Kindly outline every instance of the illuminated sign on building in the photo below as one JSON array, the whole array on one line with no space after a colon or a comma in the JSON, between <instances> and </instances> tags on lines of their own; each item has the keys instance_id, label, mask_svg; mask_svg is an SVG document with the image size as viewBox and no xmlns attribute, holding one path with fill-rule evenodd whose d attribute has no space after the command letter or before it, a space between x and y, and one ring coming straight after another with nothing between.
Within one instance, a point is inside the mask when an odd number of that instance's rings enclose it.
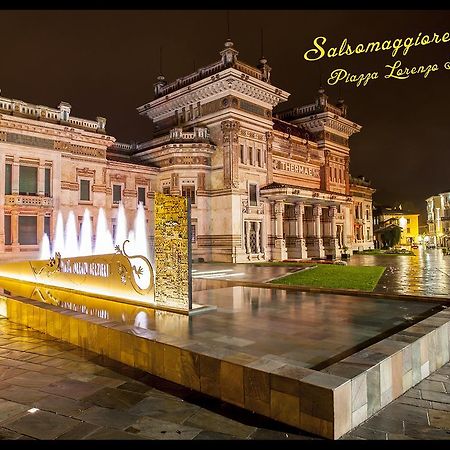
<instances>
[{"instance_id":1,"label":"illuminated sign on building","mask_svg":"<svg viewBox=\"0 0 450 450\"><path fill-rule=\"evenodd\" d=\"M319 169L314 167L306 166L306 165L288 161L284 161L273 157L273 166L275 170L278 170L292 173L296 173L300 175L304 175L316 178L320 177Z\"/></svg>"}]
</instances>

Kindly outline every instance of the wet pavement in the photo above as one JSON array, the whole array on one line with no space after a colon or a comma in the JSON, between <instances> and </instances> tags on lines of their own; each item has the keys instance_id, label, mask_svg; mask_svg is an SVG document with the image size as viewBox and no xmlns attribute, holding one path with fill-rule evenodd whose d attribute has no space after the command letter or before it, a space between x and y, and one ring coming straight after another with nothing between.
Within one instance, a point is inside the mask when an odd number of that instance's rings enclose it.
<instances>
[{"instance_id":1,"label":"wet pavement","mask_svg":"<svg viewBox=\"0 0 450 450\"><path fill-rule=\"evenodd\" d=\"M210 398L119 363L101 357L4 319L0 319L0 440L15 440L43 439L48 440L150 440L154 439L189 440L302 440L321 439L314 436ZM450 363L440 369L342 438L355 440L418 439L450 439Z\"/></svg>"},{"instance_id":2,"label":"wet pavement","mask_svg":"<svg viewBox=\"0 0 450 450\"><path fill-rule=\"evenodd\" d=\"M96 316L104 320L111 320L148 329L161 335L173 337L179 340L179 345L199 344L220 359L224 355L237 352L250 360L263 360L267 363L281 365L288 363L297 367L310 368L325 367L329 361L344 357L399 330L399 326L405 328L433 313L434 308L440 308L440 303L409 300L397 300L327 293L312 293L295 290L237 286L193 292L193 303L212 306L216 309L188 316L166 311L159 311L139 306L129 305L53 289L42 290L31 285L2 281L0 287L6 287L11 295L49 302L63 308Z\"/></svg>"},{"instance_id":3,"label":"wet pavement","mask_svg":"<svg viewBox=\"0 0 450 450\"><path fill-rule=\"evenodd\" d=\"M384 266L386 269L373 292L379 293L417 295L443 297L450 298L450 255L444 255L441 249L426 249L421 246L415 251L415 256L398 255L352 255L348 261L348 265L375 266ZM262 266L251 264L202 263L193 265L193 278L197 278L264 283L301 269L303 266Z\"/></svg>"},{"instance_id":4,"label":"wet pavement","mask_svg":"<svg viewBox=\"0 0 450 450\"><path fill-rule=\"evenodd\" d=\"M416 256L397 256L353 255L349 261L349 265L376 265L385 266L386 269L374 291L374 292L400 294L450 297L450 255L444 255L441 249L425 249L421 247L415 251Z\"/></svg>"},{"instance_id":5,"label":"wet pavement","mask_svg":"<svg viewBox=\"0 0 450 450\"><path fill-rule=\"evenodd\" d=\"M0 439L34 439L55 440L71 439L107 440L150 439L192 440L219 439L314 439L310 435L205 396L185 388L63 342L0 318Z\"/></svg>"},{"instance_id":6,"label":"wet pavement","mask_svg":"<svg viewBox=\"0 0 450 450\"><path fill-rule=\"evenodd\" d=\"M210 263L198 263L193 265L192 276L195 280L199 278L206 279L226 280L237 281L245 281L259 283L267 282L273 279L281 277L289 273L296 272L304 267L300 265L296 266L287 265L283 266L267 266L255 264L250 264Z\"/></svg>"},{"instance_id":7,"label":"wet pavement","mask_svg":"<svg viewBox=\"0 0 450 450\"><path fill-rule=\"evenodd\" d=\"M450 440L450 364L448 363L384 408L384 409L340 439L371 440Z\"/></svg>"}]
</instances>

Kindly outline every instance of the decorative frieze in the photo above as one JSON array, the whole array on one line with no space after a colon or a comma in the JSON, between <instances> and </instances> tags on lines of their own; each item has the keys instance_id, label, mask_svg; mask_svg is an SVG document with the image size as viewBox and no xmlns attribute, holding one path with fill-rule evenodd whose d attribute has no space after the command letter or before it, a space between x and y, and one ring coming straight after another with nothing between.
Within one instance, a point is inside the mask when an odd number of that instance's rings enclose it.
<instances>
[{"instance_id":1,"label":"decorative frieze","mask_svg":"<svg viewBox=\"0 0 450 450\"><path fill-rule=\"evenodd\" d=\"M23 145L43 148L50 149L54 149L54 141L50 139L43 138L27 135L16 133L12 133L8 132L6 135L6 142L10 143Z\"/></svg>"},{"instance_id":2,"label":"decorative frieze","mask_svg":"<svg viewBox=\"0 0 450 450\"><path fill-rule=\"evenodd\" d=\"M102 193L106 193L107 192L107 188L106 185L98 185L94 184L93 186L92 184L92 192Z\"/></svg>"},{"instance_id":3,"label":"decorative frieze","mask_svg":"<svg viewBox=\"0 0 450 450\"><path fill-rule=\"evenodd\" d=\"M84 177L95 178L95 170L90 169L86 167L84 168L78 168L77 166L76 171L77 177Z\"/></svg>"},{"instance_id":4,"label":"decorative frieze","mask_svg":"<svg viewBox=\"0 0 450 450\"><path fill-rule=\"evenodd\" d=\"M242 201L242 212L245 214L257 214L261 215L264 214L264 204L262 201L259 205L255 206L250 206L248 200L246 199Z\"/></svg>"},{"instance_id":5,"label":"decorative frieze","mask_svg":"<svg viewBox=\"0 0 450 450\"><path fill-rule=\"evenodd\" d=\"M123 191L123 197L133 198L137 197L137 192L135 190L125 189Z\"/></svg>"},{"instance_id":6,"label":"decorative frieze","mask_svg":"<svg viewBox=\"0 0 450 450\"><path fill-rule=\"evenodd\" d=\"M239 135L245 138L249 138L254 140L263 141L265 140L265 135L262 133L255 132L250 130L241 128L239 132ZM272 134L269 132L268 132L268 133Z\"/></svg>"},{"instance_id":7,"label":"decorative frieze","mask_svg":"<svg viewBox=\"0 0 450 450\"><path fill-rule=\"evenodd\" d=\"M126 179L126 175L125 174L113 173L114 174L110 174L110 181L113 182L119 182L125 183Z\"/></svg>"},{"instance_id":8,"label":"decorative frieze","mask_svg":"<svg viewBox=\"0 0 450 450\"><path fill-rule=\"evenodd\" d=\"M240 123L234 120L227 120L221 122L223 150L223 162L224 184L225 188L239 188L239 176L238 172L239 156L239 152L238 147Z\"/></svg>"},{"instance_id":9,"label":"decorative frieze","mask_svg":"<svg viewBox=\"0 0 450 450\"><path fill-rule=\"evenodd\" d=\"M78 183L74 182L65 181L61 181L61 190L66 190L77 191L79 190L79 186Z\"/></svg>"}]
</instances>

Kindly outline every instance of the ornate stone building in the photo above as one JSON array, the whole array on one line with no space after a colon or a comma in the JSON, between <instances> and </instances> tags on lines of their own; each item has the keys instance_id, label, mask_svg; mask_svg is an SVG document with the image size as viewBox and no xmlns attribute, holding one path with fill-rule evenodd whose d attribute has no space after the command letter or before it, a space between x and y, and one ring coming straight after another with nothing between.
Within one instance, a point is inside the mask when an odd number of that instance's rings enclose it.
<instances>
[{"instance_id":1,"label":"ornate stone building","mask_svg":"<svg viewBox=\"0 0 450 450\"><path fill-rule=\"evenodd\" d=\"M426 199L427 207L427 222L428 228L429 244L439 247L445 247L450 248L450 191L447 191L434 196L432 196Z\"/></svg>"},{"instance_id":2,"label":"ornate stone building","mask_svg":"<svg viewBox=\"0 0 450 450\"><path fill-rule=\"evenodd\" d=\"M343 249L373 248L371 220L371 200L374 190L367 184L351 179L349 172L349 137L362 128L347 118L347 108L342 100L333 106L322 88L313 104L274 114L272 109L289 98L289 93L271 84L271 69L263 57L256 68L240 61L232 42L228 39L218 61L169 84L161 75L154 86L154 99L138 108L138 112L153 122L154 133L151 140L133 145L118 143L104 133L104 119L93 122L63 116L64 104L57 110L52 110L57 123L45 125L33 119L7 116L9 110L1 110L0 132L6 132L6 121L32 121L36 129L33 135L45 133L36 128L51 129L51 139L34 164L45 169L48 162L58 170L53 174L50 201L44 186L45 173L39 168L39 202L50 202L47 210L40 205L36 212L50 217L50 229L53 223L52 212L59 208L77 208L78 216L84 207L80 195L88 189L95 207L104 206L109 213L109 220L114 221L114 193L120 194L130 212L142 196L151 200L152 190L191 198L193 258L209 261L242 262L307 258L339 257ZM19 146L13 147L0 137L2 168L8 157L16 167L21 165ZM15 251L24 247L12 232L13 242L3 240L6 249ZM99 154L78 155L74 150L79 146L88 147ZM12 201L21 202L22 194L15 188ZM38 236L45 227L45 223L37 228ZM39 147L34 140L30 152ZM359 217L368 209L370 217ZM68 147L61 148L60 140ZM13 214L11 207L5 214ZM11 229L18 229L12 221Z\"/></svg>"},{"instance_id":3,"label":"ornate stone building","mask_svg":"<svg viewBox=\"0 0 450 450\"><path fill-rule=\"evenodd\" d=\"M124 203L131 220L139 198L149 205L152 178L156 176L158 169L131 163L118 162L108 158L108 150L116 139L105 134L105 119L99 117L94 121L72 117L70 105L62 102L57 109L26 103L22 101L0 97L0 205L0 253L17 254L24 252L37 252L44 231L52 238L55 230L57 211L61 211L65 220L72 209L80 224L85 207L92 212L95 227L99 209L103 206L110 226L113 230L119 201Z\"/></svg>"}]
</instances>

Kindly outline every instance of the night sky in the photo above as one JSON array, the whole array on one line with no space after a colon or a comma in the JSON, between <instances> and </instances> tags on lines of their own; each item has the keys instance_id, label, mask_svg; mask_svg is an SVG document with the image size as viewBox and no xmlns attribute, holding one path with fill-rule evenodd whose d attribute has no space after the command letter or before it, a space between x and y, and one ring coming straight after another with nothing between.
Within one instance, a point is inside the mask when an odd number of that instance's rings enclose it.
<instances>
[{"instance_id":1,"label":"night sky","mask_svg":"<svg viewBox=\"0 0 450 450\"><path fill-rule=\"evenodd\" d=\"M289 102L279 106L278 110L313 102L321 79L333 103L341 93L349 108L348 118L364 126L361 132L351 138L351 174L367 176L377 190L375 201L384 204L400 202L405 207L416 207L425 221L425 197L450 189L449 70L444 70L444 63L450 60L450 42L410 48L408 54L393 57L389 51L307 61L302 57L318 35L327 37L325 48L339 47L344 37L353 45L380 40L415 37L420 33L432 35L450 32L450 11L332 11L274 10L270 11L230 10L230 34L241 60L256 65L261 53L260 28L264 28L264 53L272 69L272 83L291 93ZM90 119L100 116L107 117L107 132L123 142L147 140L151 133L150 121L138 116L135 108L153 99L153 84L159 72L159 48L163 45L163 73L169 82L217 59L227 37L226 12L222 10L69 11L0 11L1 68L0 73L1 96L56 107L61 100L70 102L74 116ZM392 64L399 59L405 67L438 63L439 70L428 75L413 75L405 80L383 79L389 71L384 64ZM377 71L380 78L370 81L366 87L341 82L334 86L326 85L330 72L338 67L356 74Z\"/></svg>"}]
</instances>

